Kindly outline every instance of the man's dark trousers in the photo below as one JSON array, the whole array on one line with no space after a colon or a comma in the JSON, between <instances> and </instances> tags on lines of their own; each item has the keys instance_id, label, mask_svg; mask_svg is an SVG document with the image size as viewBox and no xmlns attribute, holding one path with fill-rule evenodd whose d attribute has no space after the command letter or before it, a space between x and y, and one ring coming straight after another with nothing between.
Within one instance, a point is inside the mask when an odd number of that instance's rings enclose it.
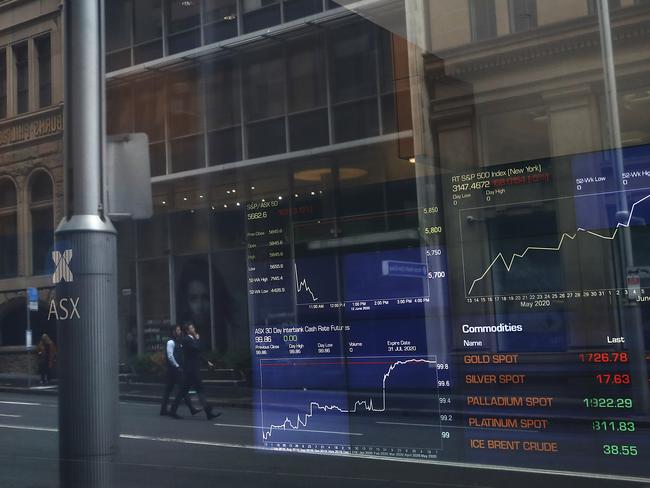
<instances>
[{"instance_id":1,"label":"man's dark trousers","mask_svg":"<svg viewBox=\"0 0 650 488\"><path fill-rule=\"evenodd\" d=\"M181 373L179 368L168 366L167 369L165 390L162 398L161 407L161 414L163 415L167 414L167 408L171 394L176 384L182 392L183 388L183 376ZM183 398L182 398L191 412L196 412L189 397L189 394L185 394Z\"/></svg>"},{"instance_id":2,"label":"man's dark trousers","mask_svg":"<svg viewBox=\"0 0 650 488\"><path fill-rule=\"evenodd\" d=\"M199 370L193 368L184 372L182 386L175 398L172 404L170 412L172 415L176 413L182 399L185 399L187 404L190 389L194 389L207 416L211 413L211 407L208 403L203 393L203 389L202 382L200 378Z\"/></svg>"}]
</instances>

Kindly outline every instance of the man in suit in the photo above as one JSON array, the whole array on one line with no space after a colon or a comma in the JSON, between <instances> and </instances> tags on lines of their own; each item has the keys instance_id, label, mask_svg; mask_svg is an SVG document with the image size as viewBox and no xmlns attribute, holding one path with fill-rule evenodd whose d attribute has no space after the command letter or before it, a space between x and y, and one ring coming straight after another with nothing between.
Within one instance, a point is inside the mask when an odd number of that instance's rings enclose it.
<instances>
[{"instance_id":1,"label":"man in suit","mask_svg":"<svg viewBox=\"0 0 650 488\"><path fill-rule=\"evenodd\" d=\"M200 373L201 361L206 361L209 366L213 366L211 362L205 360L201 355L201 348L200 337L193 323L188 323L185 328L185 335L182 340L184 363L183 361L184 374L183 385L173 401L169 416L176 419L182 418L177 413L178 406L183 398L193 388L196 392L206 414L208 420L218 417L221 413L214 413L211 407L204 396Z\"/></svg>"},{"instance_id":2,"label":"man in suit","mask_svg":"<svg viewBox=\"0 0 650 488\"><path fill-rule=\"evenodd\" d=\"M160 416L168 415L167 407L171 393L176 385L181 389L183 384L183 373L182 369L183 359L181 340L183 336L181 327L176 325L171 328L170 335L170 339L166 342L165 356L167 368L166 383L161 403ZM194 415L202 410L195 409L192 404L188 393L183 399L192 415Z\"/></svg>"}]
</instances>

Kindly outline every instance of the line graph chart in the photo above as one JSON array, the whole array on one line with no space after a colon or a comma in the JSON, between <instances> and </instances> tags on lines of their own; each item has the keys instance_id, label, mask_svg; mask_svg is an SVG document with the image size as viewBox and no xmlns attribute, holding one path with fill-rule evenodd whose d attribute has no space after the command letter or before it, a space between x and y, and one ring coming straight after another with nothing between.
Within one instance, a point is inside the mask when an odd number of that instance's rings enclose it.
<instances>
[{"instance_id":1,"label":"line graph chart","mask_svg":"<svg viewBox=\"0 0 650 488\"><path fill-rule=\"evenodd\" d=\"M637 200L631 205L628 216L626 221L617 223L612 235L605 235L579 226L574 233L563 233L560 238L557 246L528 246L522 253L513 253L508 260L500 251L487 267L483 273L472 281L467 293L470 296L478 283L485 279L496 264L502 263L506 271L510 272L516 260L525 258L528 253L532 251L557 252L561 250L565 240L575 240L580 233L582 233L600 239L608 241L613 241L621 228L629 228L634 217L637 206L642 204L650 199L650 195L647 195Z\"/></svg>"},{"instance_id":2,"label":"line graph chart","mask_svg":"<svg viewBox=\"0 0 650 488\"><path fill-rule=\"evenodd\" d=\"M311 289L307 281L307 278L300 280L297 264L294 261L294 271L295 275L296 291L298 295L303 291L309 294L313 303L319 300Z\"/></svg>"},{"instance_id":3,"label":"line graph chart","mask_svg":"<svg viewBox=\"0 0 650 488\"><path fill-rule=\"evenodd\" d=\"M458 240L460 254L458 264L463 270L462 291L466 300L539 294L580 296L604 293L608 295L626 293L627 266L632 263L636 266L646 266L650 261L650 254L645 251L650 232L650 188L644 186L622 190L590 192L543 198L520 198L527 194L506 193L499 202L487 205L479 200L457 210Z\"/></svg>"},{"instance_id":4,"label":"line graph chart","mask_svg":"<svg viewBox=\"0 0 650 488\"><path fill-rule=\"evenodd\" d=\"M356 253L345 253L339 256L332 254L297 257L292 265L292 277L298 305L311 308L333 304L386 301L411 300L427 300L430 296L430 282L426 275L430 265L434 269L444 269L442 264L443 258L439 256L428 258L420 247ZM402 268L408 268L406 273Z\"/></svg>"},{"instance_id":5,"label":"line graph chart","mask_svg":"<svg viewBox=\"0 0 650 488\"><path fill-rule=\"evenodd\" d=\"M371 454L391 451L395 454L409 450L417 456L434 456L441 448L437 361L435 356L368 356L350 358L334 357L260 359L261 392L259 417L261 444L273 448L313 449L339 452L363 452ZM393 425L403 419L404 412L408 412L408 421L397 435ZM392 424L391 436L385 435Z\"/></svg>"}]
</instances>

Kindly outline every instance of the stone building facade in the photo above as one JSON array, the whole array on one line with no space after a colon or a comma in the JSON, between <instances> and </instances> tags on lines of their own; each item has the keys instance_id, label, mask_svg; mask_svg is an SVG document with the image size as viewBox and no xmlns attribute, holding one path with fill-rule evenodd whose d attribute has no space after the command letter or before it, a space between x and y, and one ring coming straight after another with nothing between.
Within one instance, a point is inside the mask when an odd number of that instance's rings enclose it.
<instances>
[{"instance_id":1,"label":"stone building facade","mask_svg":"<svg viewBox=\"0 0 650 488\"><path fill-rule=\"evenodd\" d=\"M63 80L61 3L55 0L9 0L0 2L0 251L2 255L0 266L0 374L25 371L26 288L35 286L39 291L39 311L30 313L35 344L42 333L56 334L55 322L48 323L46 304L52 290L51 267L51 254L54 230L63 213Z\"/></svg>"}]
</instances>

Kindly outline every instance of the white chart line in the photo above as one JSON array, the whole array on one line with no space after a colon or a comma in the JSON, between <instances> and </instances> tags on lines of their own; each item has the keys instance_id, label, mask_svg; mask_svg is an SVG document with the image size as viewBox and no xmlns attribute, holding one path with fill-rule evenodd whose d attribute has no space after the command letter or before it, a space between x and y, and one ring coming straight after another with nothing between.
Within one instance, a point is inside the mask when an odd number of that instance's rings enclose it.
<instances>
[{"instance_id":1,"label":"white chart line","mask_svg":"<svg viewBox=\"0 0 650 488\"><path fill-rule=\"evenodd\" d=\"M344 409L335 405L321 405L317 402L310 402L309 413L304 414L304 421L298 413L295 424L286 416L284 423L277 425L271 424L269 428L262 433L263 439L265 441L272 436L274 430L299 430L307 425L309 420L314 414L314 409L325 411L335 411L346 414L356 413L361 406L365 411L376 412L384 412L386 409L386 382L393 370L398 366L414 363L427 364L437 364L437 360L431 360L419 358L393 362L383 377L382 384L382 407L375 407L371 397L367 402L366 400L356 401L351 409Z\"/></svg>"},{"instance_id":2,"label":"white chart line","mask_svg":"<svg viewBox=\"0 0 650 488\"><path fill-rule=\"evenodd\" d=\"M482 275L474 280L468 291L468 295L471 295L474 286L486 276L497 262L501 260L509 273L516 258L522 258L526 255L528 251L534 250L545 251L559 251L561 248L565 239L566 238L574 240L580 231L605 240L613 240L621 227L629 227L633 216L636 205L650 198L650 195L647 195L634 203L631 208L629 214L628 219L626 223L617 223L615 230L611 236L605 236L583 228L578 228L574 234L563 233L557 247L542 247L532 246L525 249L521 254L517 253L513 254L508 263L502 252L497 255Z\"/></svg>"},{"instance_id":3,"label":"white chart line","mask_svg":"<svg viewBox=\"0 0 650 488\"><path fill-rule=\"evenodd\" d=\"M312 301L317 301L318 299L314 294L308 285L306 278L299 282L299 277L298 272L297 265L298 264L294 263L295 278L297 293L301 292L303 288L311 295Z\"/></svg>"}]
</instances>

